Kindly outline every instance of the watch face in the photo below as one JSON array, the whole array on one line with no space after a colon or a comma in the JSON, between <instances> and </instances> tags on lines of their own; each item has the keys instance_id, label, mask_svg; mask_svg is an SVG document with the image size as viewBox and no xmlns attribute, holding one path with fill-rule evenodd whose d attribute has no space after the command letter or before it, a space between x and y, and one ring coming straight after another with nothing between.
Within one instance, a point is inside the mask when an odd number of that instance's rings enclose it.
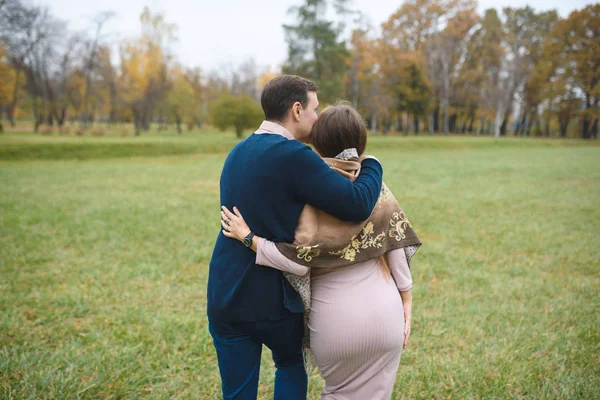
<instances>
[{"instance_id":1,"label":"watch face","mask_svg":"<svg viewBox=\"0 0 600 400\"><path fill-rule=\"evenodd\" d=\"M254 236L254 235L251 231L242 241L243 244L247 247L251 247L252 245L252 240Z\"/></svg>"}]
</instances>

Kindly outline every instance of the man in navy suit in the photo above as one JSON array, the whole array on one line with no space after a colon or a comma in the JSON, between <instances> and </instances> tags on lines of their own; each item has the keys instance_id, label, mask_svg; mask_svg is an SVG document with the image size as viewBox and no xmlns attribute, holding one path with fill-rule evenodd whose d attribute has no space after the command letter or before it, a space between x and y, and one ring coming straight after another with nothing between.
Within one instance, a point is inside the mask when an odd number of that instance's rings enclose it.
<instances>
[{"instance_id":1,"label":"man in navy suit","mask_svg":"<svg viewBox=\"0 0 600 400\"><path fill-rule=\"evenodd\" d=\"M261 103L266 119L256 132L235 146L226 159L220 181L221 204L231 209L236 205L255 234L275 242L293 242L297 222L304 205L310 204L342 220L351 221L363 221L369 217L377 201L382 184L382 167L375 158L363 159L360 175L353 183L335 172L308 146L312 126L317 119L318 106L317 87L312 81L296 76L285 75L274 78L266 85L261 96ZM291 287L280 271L255 264L255 253L246 247L251 246L252 233L242 242L226 237L220 231L210 263L207 310L210 331L217 354L222 383L223 398L228 399L256 399L262 346L266 345L271 351L276 368L274 396L277 400L306 399L307 377L304 368L301 347L303 332L303 306L299 295Z\"/></svg>"}]
</instances>

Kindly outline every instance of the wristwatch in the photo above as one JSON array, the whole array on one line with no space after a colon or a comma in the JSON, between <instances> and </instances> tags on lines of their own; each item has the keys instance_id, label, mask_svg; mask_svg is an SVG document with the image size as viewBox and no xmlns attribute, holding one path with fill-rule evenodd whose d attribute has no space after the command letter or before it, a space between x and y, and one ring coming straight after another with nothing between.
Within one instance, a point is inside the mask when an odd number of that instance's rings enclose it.
<instances>
[{"instance_id":1,"label":"wristwatch","mask_svg":"<svg viewBox=\"0 0 600 400\"><path fill-rule=\"evenodd\" d=\"M252 246L253 238L256 235L252 232L250 232L242 241L242 242L245 246L249 248Z\"/></svg>"}]
</instances>

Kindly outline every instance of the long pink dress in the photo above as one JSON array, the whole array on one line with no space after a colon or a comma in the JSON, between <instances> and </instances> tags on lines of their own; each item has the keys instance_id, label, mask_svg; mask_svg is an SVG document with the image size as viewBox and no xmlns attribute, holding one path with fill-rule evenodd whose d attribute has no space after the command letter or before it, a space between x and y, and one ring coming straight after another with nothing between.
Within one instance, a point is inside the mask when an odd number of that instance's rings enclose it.
<instances>
[{"instance_id":1,"label":"long pink dress","mask_svg":"<svg viewBox=\"0 0 600 400\"><path fill-rule=\"evenodd\" d=\"M385 277L376 259L341 268L313 268L311 272L311 309L308 322L311 346L317 365L326 383L320 398L330 400L367 400L390 399L400 359L404 337L404 321L402 301L398 291L412 288L412 281L404 250L398 249L387 253L393 279ZM274 243L260 239L257 252L257 264L271 267L299 275L307 274L308 268L289 260L279 252Z\"/></svg>"}]
</instances>

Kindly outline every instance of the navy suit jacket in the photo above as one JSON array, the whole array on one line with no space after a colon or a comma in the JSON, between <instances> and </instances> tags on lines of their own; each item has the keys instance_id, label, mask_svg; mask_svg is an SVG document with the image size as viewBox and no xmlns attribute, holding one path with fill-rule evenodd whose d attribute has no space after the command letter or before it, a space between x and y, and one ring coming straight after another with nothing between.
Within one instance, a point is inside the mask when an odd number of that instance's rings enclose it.
<instances>
[{"instance_id":1,"label":"navy suit jacket","mask_svg":"<svg viewBox=\"0 0 600 400\"><path fill-rule=\"evenodd\" d=\"M363 160L360 176L353 183L335 172L309 147L295 140L290 140L278 134L253 134L233 147L225 162L220 179L220 203L231 209L236 205L249 226L256 235L275 242L293 242L295 230L303 207L310 204L342 220L361 221L368 219L377 201L382 186L382 168L378 161L371 159ZM303 306L299 295L289 284L280 271L272 268L256 265L256 254L238 241L224 236L220 230L210 263L207 293L207 312L209 319L224 322L274 320L282 318L286 309L295 313L303 312Z\"/></svg>"}]
</instances>

